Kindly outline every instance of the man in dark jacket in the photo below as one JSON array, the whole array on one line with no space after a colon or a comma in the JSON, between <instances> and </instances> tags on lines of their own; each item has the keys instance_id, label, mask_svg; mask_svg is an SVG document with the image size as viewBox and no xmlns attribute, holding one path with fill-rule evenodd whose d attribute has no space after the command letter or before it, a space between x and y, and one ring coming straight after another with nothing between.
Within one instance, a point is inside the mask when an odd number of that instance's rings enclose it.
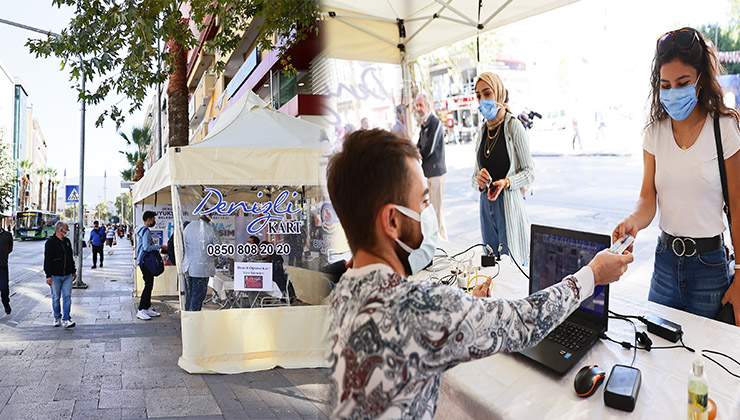
<instances>
[{"instance_id":1,"label":"man in dark jacket","mask_svg":"<svg viewBox=\"0 0 740 420\"><path fill-rule=\"evenodd\" d=\"M10 316L11 310L10 302L9 281L8 256L13 251L13 238L10 232L6 231L0 225L0 295L6 314Z\"/></svg>"},{"instance_id":2,"label":"man in dark jacket","mask_svg":"<svg viewBox=\"0 0 740 420\"><path fill-rule=\"evenodd\" d=\"M435 114L427 97L424 93L419 93L416 98L415 105L422 122L419 139L417 146L421 154L423 172L428 181L429 197L437 217L439 238L447 240L445 221L444 222L443 202L446 174L444 128L440 120Z\"/></svg>"},{"instance_id":3,"label":"man in dark jacket","mask_svg":"<svg viewBox=\"0 0 740 420\"><path fill-rule=\"evenodd\" d=\"M71 242L65 236L70 229L65 222L60 221L55 224L55 234L48 239L45 245L44 260L44 270L46 274L46 283L51 287L53 312L55 320L53 326L57 327L62 325L66 328L70 328L76 325L70 318L72 282L77 278ZM63 301L60 309L60 296Z\"/></svg>"}]
</instances>

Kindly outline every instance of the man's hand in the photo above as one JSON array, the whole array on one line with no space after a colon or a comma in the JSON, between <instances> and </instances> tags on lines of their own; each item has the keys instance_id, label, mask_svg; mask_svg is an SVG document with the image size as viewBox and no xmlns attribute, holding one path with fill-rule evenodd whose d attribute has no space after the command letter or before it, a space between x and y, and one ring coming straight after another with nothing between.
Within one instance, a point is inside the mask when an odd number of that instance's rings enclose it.
<instances>
[{"instance_id":1,"label":"man's hand","mask_svg":"<svg viewBox=\"0 0 740 420\"><path fill-rule=\"evenodd\" d=\"M72 274L73 278L73 280L76 280L76 276L77 278L76 273L77 272L73 272Z\"/></svg>"},{"instance_id":2,"label":"man's hand","mask_svg":"<svg viewBox=\"0 0 740 420\"><path fill-rule=\"evenodd\" d=\"M728 302L732 304L734 312L735 324L736 326L740 326L740 285L737 279L739 275L736 273L735 279L723 297L721 302L723 305Z\"/></svg>"},{"instance_id":3,"label":"man's hand","mask_svg":"<svg viewBox=\"0 0 740 420\"><path fill-rule=\"evenodd\" d=\"M616 254L606 249L597 254L588 265L592 269L594 276L594 281L595 285L605 285L617 281L624 273L627 269L627 265L633 261L634 257L631 253L627 252L623 254Z\"/></svg>"},{"instance_id":4,"label":"man's hand","mask_svg":"<svg viewBox=\"0 0 740 420\"><path fill-rule=\"evenodd\" d=\"M51 277L47 277L46 280L47 285L51 286L52 284L52 279Z\"/></svg>"},{"instance_id":5,"label":"man's hand","mask_svg":"<svg viewBox=\"0 0 740 420\"><path fill-rule=\"evenodd\" d=\"M490 297L490 293L491 277L488 277L485 282L474 287L473 292L474 293L472 293L474 297Z\"/></svg>"}]
</instances>

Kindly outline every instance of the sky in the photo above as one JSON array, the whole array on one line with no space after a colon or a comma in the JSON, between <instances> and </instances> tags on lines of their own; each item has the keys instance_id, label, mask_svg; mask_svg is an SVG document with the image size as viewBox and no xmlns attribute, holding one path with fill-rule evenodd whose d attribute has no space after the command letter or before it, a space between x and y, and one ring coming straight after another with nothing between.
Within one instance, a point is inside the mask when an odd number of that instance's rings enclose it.
<instances>
[{"instance_id":1,"label":"sky","mask_svg":"<svg viewBox=\"0 0 740 420\"><path fill-rule=\"evenodd\" d=\"M25 44L28 38L44 38L42 35L0 23L0 37L3 41L0 50L0 59L15 77L21 79L28 96L28 101L33 107L33 117L38 120L47 143L47 166L57 169L59 181L63 181L63 174L66 168L68 185L76 183L79 178L80 136L81 120L80 105L67 69L61 70L61 61L56 58L40 59L30 54ZM124 190L120 188L120 171L129 167L124 155L118 152L126 147L125 141L119 136L112 121L107 120L102 128L95 128L95 120L111 103L119 101L120 97L110 96L106 105L86 107L85 187L84 199L87 204L95 204L103 201L103 175L107 172L107 200L112 201ZM73 10L67 7L59 8L53 6L51 0L32 0L16 1L2 0L0 18L59 33L67 24L73 15ZM144 122L144 110L127 117L122 131L129 133L133 124L140 125Z\"/></svg>"},{"instance_id":2,"label":"sky","mask_svg":"<svg viewBox=\"0 0 740 420\"><path fill-rule=\"evenodd\" d=\"M648 66L655 40L664 32L681 26L717 22L724 24L729 18L729 5L725 0L703 0L700 5L694 0L666 0L656 1L634 0L613 1L599 0L584 0L510 25L504 31L518 35L523 45L535 54L552 49L553 41L562 57L587 56L600 65L588 67L589 90L608 99L612 95L625 95L624 85L645 83L643 69ZM32 56L24 45L27 39L38 35L16 28L0 24L0 37L3 41L0 58L14 75L22 80L33 107L34 118L38 119L47 142L47 165L58 170L60 181L66 168L68 184L75 183L79 172L80 134L80 107L67 70L62 70L59 58L39 59ZM94 123L100 113L122 98L111 96L105 105L87 108L86 128L85 177L86 181L85 202L91 204L103 201L103 174L107 171L107 200L112 201L120 192L120 171L128 167L125 157L118 152L126 147L111 121L107 120L103 128L95 128ZM73 15L72 9L52 6L51 0L26 0L22 2L3 0L0 16L5 19L60 33ZM130 132L133 125L142 125L144 117L143 110L128 117L121 131ZM644 85L634 88L644 99Z\"/></svg>"}]
</instances>

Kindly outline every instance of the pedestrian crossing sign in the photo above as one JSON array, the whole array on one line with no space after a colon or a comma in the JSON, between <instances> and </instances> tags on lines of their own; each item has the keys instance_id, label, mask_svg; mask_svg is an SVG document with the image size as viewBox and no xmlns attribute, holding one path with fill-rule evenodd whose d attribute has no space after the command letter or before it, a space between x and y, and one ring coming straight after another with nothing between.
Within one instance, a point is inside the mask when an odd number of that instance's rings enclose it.
<instances>
[{"instance_id":1,"label":"pedestrian crossing sign","mask_svg":"<svg viewBox=\"0 0 740 420\"><path fill-rule=\"evenodd\" d=\"M77 185L67 185L66 188L66 202L69 203L75 203L79 202L79 186Z\"/></svg>"}]
</instances>

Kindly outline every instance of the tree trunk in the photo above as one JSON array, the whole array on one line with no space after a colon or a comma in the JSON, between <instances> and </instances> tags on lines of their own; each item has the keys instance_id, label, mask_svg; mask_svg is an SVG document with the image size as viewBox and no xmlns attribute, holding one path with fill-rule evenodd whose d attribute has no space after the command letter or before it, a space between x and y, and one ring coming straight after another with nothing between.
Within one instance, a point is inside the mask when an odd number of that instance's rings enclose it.
<instances>
[{"instance_id":1,"label":"tree trunk","mask_svg":"<svg viewBox=\"0 0 740 420\"><path fill-rule=\"evenodd\" d=\"M140 180L144 175L145 171L144 168L144 164L142 160L138 160L135 167L135 173L132 179L132 181L136 182Z\"/></svg>"},{"instance_id":2,"label":"tree trunk","mask_svg":"<svg viewBox=\"0 0 740 420\"><path fill-rule=\"evenodd\" d=\"M42 179L39 183L39 196L38 209L41 210L43 209L43 200L42 202L43 196L43 181Z\"/></svg>"},{"instance_id":3,"label":"tree trunk","mask_svg":"<svg viewBox=\"0 0 740 420\"><path fill-rule=\"evenodd\" d=\"M168 48L174 59L174 71L169 75L168 96L168 113L167 111L169 126L169 146L172 147L184 146L188 145L189 132L188 97L186 49L181 45L172 39L168 41Z\"/></svg>"}]
</instances>

